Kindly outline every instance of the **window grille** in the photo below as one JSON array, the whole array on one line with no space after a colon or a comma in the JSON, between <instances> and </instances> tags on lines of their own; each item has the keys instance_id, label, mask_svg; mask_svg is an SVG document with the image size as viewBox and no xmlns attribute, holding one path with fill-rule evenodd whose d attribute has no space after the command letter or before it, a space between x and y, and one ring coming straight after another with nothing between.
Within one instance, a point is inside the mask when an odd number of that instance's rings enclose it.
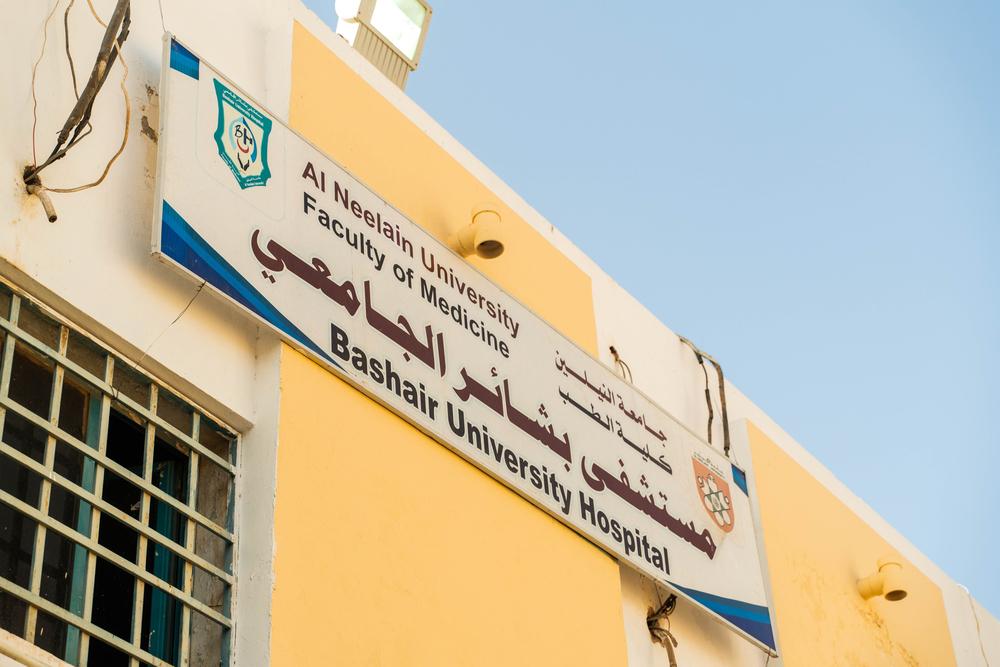
<instances>
[{"instance_id":1,"label":"window grille","mask_svg":"<svg viewBox=\"0 0 1000 667\"><path fill-rule=\"evenodd\" d=\"M0 283L0 626L73 665L96 667L186 665L229 665L234 543L234 495L238 438L234 432L112 352L51 315L40 306Z\"/></svg>"}]
</instances>

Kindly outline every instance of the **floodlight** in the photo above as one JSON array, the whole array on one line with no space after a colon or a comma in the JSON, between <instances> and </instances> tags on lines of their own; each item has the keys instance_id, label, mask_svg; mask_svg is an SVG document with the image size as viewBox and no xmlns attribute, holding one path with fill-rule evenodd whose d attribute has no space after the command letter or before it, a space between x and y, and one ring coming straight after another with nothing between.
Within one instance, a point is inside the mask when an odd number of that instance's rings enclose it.
<instances>
[{"instance_id":1,"label":"floodlight","mask_svg":"<svg viewBox=\"0 0 1000 667\"><path fill-rule=\"evenodd\" d=\"M336 0L336 12L338 17L337 32L399 87L403 88L409 73L417 68L432 11L430 6L422 0Z\"/></svg>"}]
</instances>

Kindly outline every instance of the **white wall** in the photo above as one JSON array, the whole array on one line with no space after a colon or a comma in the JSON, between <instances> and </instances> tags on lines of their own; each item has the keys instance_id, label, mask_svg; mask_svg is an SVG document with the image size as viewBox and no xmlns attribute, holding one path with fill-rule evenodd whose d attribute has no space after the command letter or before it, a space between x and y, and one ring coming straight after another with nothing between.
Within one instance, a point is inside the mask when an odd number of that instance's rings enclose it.
<instances>
[{"instance_id":1,"label":"white wall","mask_svg":"<svg viewBox=\"0 0 1000 667\"><path fill-rule=\"evenodd\" d=\"M32 160L31 65L41 49L43 23L53 0L35 0L18 4L18 12L6 12L0 78L5 84L0 103L0 254L3 274L22 284L37 281L47 296L125 352L140 356L166 379L202 399L214 411L246 428L254 414L253 380L256 327L202 293L176 325L169 326L196 292L197 285L150 258L156 141L143 131L143 125L156 129L162 44L160 15L155 1L133 2L132 31L123 51L129 67L128 91L132 106L132 122L126 150L102 186L79 193L51 195L60 217L54 225L47 222L37 199L24 193L21 172ZM280 115L287 115L290 52L289 15L277 9L285 4L260 0L237 2L170 0L164 3L166 24L207 59L215 62ZM124 116L116 66L94 106L94 134L41 174L43 183L52 187L81 185L97 177L120 141ZM50 23L47 47L37 75L38 110L37 143L41 161L52 147L54 137L75 101L66 58L62 22L64 1ZM89 75L103 31L82 2L74 5L70 23L74 58L81 83ZM97 11L107 18L115 4L113 0L96 0Z\"/></svg>"},{"instance_id":2,"label":"white wall","mask_svg":"<svg viewBox=\"0 0 1000 667\"><path fill-rule=\"evenodd\" d=\"M26 195L20 173L32 160L31 67L41 48L43 22L55 0L30 0L4 12L4 38L0 43L0 235L0 273L144 366L243 432L237 510L236 654L242 664L265 664L269 646L269 616L272 580L274 475L277 427L279 345L275 337L206 292L199 295L179 320L172 324L197 291L197 286L150 256L158 121L158 101L163 31L156 0L134 0L131 33L122 52L130 69L127 86L133 111L127 148L103 185L77 194L52 194L60 220L48 223L37 199ZM164 0L166 26L201 55L229 73L278 115L287 116L290 81L290 13L284 0ZM75 186L96 179L121 140L124 115L117 65L94 106L94 134L41 175L44 184L54 187ZM42 160L75 100L65 53L62 0L49 26L47 47L37 75L38 109L37 144ZM89 13L86 3L77 1L70 17L72 51L81 85L89 74L103 31ZM93 0L103 18L110 16L115 0Z\"/></svg>"}]
</instances>

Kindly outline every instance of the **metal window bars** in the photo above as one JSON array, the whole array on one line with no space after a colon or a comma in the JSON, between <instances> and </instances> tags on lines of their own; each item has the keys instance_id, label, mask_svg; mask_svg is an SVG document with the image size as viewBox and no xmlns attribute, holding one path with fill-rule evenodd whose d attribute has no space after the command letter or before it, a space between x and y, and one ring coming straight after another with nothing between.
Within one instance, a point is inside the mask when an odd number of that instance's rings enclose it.
<instances>
[{"instance_id":1,"label":"metal window bars","mask_svg":"<svg viewBox=\"0 0 1000 667\"><path fill-rule=\"evenodd\" d=\"M0 507L21 526L34 524L33 540L21 534L21 545L30 544L30 570L18 577L12 525L0 540L0 601L0 626L78 666L103 664L96 656L115 654L131 666L228 664L232 617L235 476L238 435L117 355L0 282L0 473L0 483L19 475L21 485L0 484ZM108 436L112 421L142 433L141 452L131 451L137 465L129 465L118 452L128 448ZM95 599L127 595L127 581L132 580L131 610L116 610L131 617L112 619ZM35 386L37 401L17 400L25 391L20 385L25 373L50 378L50 387ZM44 574L45 562L63 546L66 582L59 583L59 561ZM39 434L37 453L15 443L26 432ZM130 507L108 490L113 488L140 496ZM64 460L82 461L76 474L68 474ZM64 395L73 407L63 410Z\"/></svg>"}]
</instances>

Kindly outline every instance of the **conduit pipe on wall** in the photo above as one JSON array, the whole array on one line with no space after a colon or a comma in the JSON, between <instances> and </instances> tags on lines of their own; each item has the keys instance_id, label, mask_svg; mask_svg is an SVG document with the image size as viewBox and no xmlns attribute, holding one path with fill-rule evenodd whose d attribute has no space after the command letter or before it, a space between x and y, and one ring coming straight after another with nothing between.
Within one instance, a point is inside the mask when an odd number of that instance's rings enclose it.
<instances>
[{"instance_id":1,"label":"conduit pipe on wall","mask_svg":"<svg viewBox=\"0 0 1000 667\"><path fill-rule=\"evenodd\" d=\"M58 217L53 204L45 188L39 184L33 184L27 186L27 192L32 195L36 196L40 200L49 222L56 222Z\"/></svg>"},{"instance_id":2,"label":"conduit pipe on wall","mask_svg":"<svg viewBox=\"0 0 1000 667\"><path fill-rule=\"evenodd\" d=\"M724 455L728 457L731 447L726 398L725 393L725 380L721 365L711 356L702 351L688 339L683 336L678 336L681 342L691 348L703 370L706 382L705 394L709 413L707 435L708 443L712 444L712 425L714 413L711 401L711 394L709 388L707 372L704 363L706 359L712 364L716 372L718 380L718 388L722 417L724 445Z\"/></svg>"}]
</instances>

